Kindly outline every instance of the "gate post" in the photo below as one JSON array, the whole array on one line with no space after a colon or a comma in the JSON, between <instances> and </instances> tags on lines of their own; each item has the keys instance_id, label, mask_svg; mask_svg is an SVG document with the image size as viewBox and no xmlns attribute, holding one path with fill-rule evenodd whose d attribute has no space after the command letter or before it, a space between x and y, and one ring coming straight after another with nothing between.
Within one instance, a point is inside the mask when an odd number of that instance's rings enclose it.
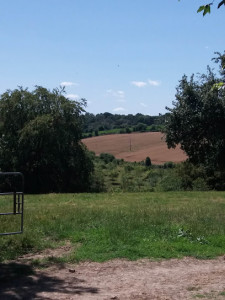
<instances>
[{"instance_id":1,"label":"gate post","mask_svg":"<svg viewBox=\"0 0 225 300\"><path fill-rule=\"evenodd\" d=\"M12 197L13 207L12 211L1 213L0 212L0 216L7 215L20 215L20 228L18 231L12 232L0 232L0 235L8 235L19 234L23 233L23 229L24 199L24 177L22 173L20 172L0 172L0 177L7 177L11 178L15 180L15 177L20 178L21 182L19 186L15 185L13 188L12 183L13 182L3 182L5 183L7 188L6 191L1 191L1 185L0 188L0 196L4 196L11 195ZM7 183L9 183L8 187Z\"/></svg>"}]
</instances>

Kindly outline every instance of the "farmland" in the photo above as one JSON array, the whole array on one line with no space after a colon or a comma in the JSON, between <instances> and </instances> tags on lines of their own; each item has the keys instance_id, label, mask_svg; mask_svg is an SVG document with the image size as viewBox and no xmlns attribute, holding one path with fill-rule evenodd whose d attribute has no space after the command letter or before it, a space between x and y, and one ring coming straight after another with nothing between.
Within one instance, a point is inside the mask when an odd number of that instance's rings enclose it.
<instances>
[{"instance_id":1,"label":"farmland","mask_svg":"<svg viewBox=\"0 0 225 300\"><path fill-rule=\"evenodd\" d=\"M186 160L186 156L184 152L180 149L178 147L174 149L168 149L163 137L163 134L159 132L146 132L142 133L120 134L100 136L88 138L82 140L89 150L94 151L98 155L101 153L108 153L113 154L116 158L131 162L144 160L148 156L150 157L153 164L163 164L166 162L171 161L177 163Z\"/></svg>"}]
</instances>

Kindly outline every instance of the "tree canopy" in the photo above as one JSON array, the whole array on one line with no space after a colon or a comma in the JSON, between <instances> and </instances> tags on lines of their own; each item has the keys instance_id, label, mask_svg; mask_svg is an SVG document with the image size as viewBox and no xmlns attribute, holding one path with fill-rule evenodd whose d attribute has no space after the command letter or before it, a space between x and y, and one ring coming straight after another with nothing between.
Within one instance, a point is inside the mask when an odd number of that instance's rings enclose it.
<instances>
[{"instance_id":1,"label":"tree canopy","mask_svg":"<svg viewBox=\"0 0 225 300\"><path fill-rule=\"evenodd\" d=\"M221 78L218 78L209 67L207 73L208 74L203 74L196 80L193 74L189 80L187 76L185 76L181 79L177 88L176 99L173 103L173 108L167 108L170 113L168 117L165 129L166 137L166 141L169 148L174 148L179 144L189 157L189 161L196 165L201 165L203 166L212 172L221 172L221 174L225 172L225 91L224 86L219 85L224 81L224 69L221 73ZM216 61L222 63L221 59L223 56L216 58Z\"/></svg>"},{"instance_id":2,"label":"tree canopy","mask_svg":"<svg viewBox=\"0 0 225 300\"><path fill-rule=\"evenodd\" d=\"M91 113L85 113L84 118L84 127L83 131L86 133L96 131L109 130L119 128L124 128L124 129L132 127L133 131L137 131L142 130L138 127L142 126L140 124L144 125L145 127L153 125L164 125L166 116L162 115L155 116L145 115L138 113L135 115L130 114L126 115L112 114L108 112L104 112L106 113L102 113L95 115Z\"/></svg>"},{"instance_id":3,"label":"tree canopy","mask_svg":"<svg viewBox=\"0 0 225 300\"><path fill-rule=\"evenodd\" d=\"M0 96L0 171L20 171L24 173L25 177L25 189L29 192L54 192L83 191L87 189L93 166L85 147L80 141L82 134L82 115L85 105L85 100L77 101L72 101L64 97L64 89L56 89L50 91L42 87L38 86L31 92L21 87L12 91L10 89Z\"/></svg>"}]
</instances>

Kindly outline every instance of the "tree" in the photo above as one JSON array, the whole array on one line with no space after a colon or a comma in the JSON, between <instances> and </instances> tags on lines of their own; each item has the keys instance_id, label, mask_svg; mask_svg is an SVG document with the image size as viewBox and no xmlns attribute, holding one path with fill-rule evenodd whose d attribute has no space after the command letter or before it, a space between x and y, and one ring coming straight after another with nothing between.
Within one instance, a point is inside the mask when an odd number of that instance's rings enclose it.
<instances>
[{"instance_id":1,"label":"tree","mask_svg":"<svg viewBox=\"0 0 225 300\"><path fill-rule=\"evenodd\" d=\"M225 89L222 87L215 87L222 79L217 77L208 67L208 72L199 77L196 81L193 74L189 80L186 75L181 79L177 88L176 99L173 103L174 108L166 108L170 111L165 129L166 141L169 148L174 148L179 144L189 157L189 161L196 165L203 165L209 170L223 172L225 171ZM218 58L220 62L222 61Z\"/></svg>"},{"instance_id":2,"label":"tree","mask_svg":"<svg viewBox=\"0 0 225 300\"><path fill-rule=\"evenodd\" d=\"M145 165L146 167L150 167L151 165L151 161L150 157L146 157L145 161Z\"/></svg>"},{"instance_id":3,"label":"tree","mask_svg":"<svg viewBox=\"0 0 225 300\"><path fill-rule=\"evenodd\" d=\"M31 92L21 87L12 91L10 89L0 96L0 167L1 171L20 171L24 173L25 179L25 188L27 192L67 192L84 191L88 189L89 181L93 166L92 162L84 145L80 142L82 134L82 115L85 105L85 100L75 102L68 99L64 96L64 89L54 89L52 92L42 87L38 86Z\"/></svg>"}]
</instances>

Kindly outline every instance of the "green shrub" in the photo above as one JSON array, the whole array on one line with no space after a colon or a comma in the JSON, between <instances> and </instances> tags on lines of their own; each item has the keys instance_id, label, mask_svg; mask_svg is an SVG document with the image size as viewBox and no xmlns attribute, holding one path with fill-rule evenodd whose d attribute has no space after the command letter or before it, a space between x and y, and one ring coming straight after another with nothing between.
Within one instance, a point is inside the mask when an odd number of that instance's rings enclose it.
<instances>
[{"instance_id":1,"label":"green shrub","mask_svg":"<svg viewBox=\"0 0 225 300\"><path fill-rule=\"evenodd\" d=\"M119 130L119 133L122 134L126 133L126 130L123 128Z\"/></svg>"},{"instance_id":2,"label":"green shrub","mask_svg":"<svg viewBox=\"0 0 225 300\"><path fill-rule=\"evenodd\" d=\"M175 164L173 162L169 161L170 162L165 162L163 166L165 168L163 169L171 168L169 169L174 168L175 168Z\"/></svg>"},{"instance_id":3,"label":"green shrub","mask_svg":"<svg viewBox=\"0 0 225 300\"><path fill-rule=\"evenodd\" d=\"M157 186L157 191L161 191L165 192L170 191L178 191L182 190L182 180L174 174L171 173L163 177L162 179Z\"/></svg>"},{"instance_id":4,"label":"green shrub","mask_svg":"<svg viewBox=\"0 0 225 300\"><path fill-rule=\"evenodd\" d=\"M111 163L114 159L115 161L115 159L114 155L113 155L109 153L101 153L99 157L100 157L101 161L102 159L107 165L110 161Z\"/></svg>"},{"instance_id":5,"label":"green shrub","mask_svg":"<svg viewBox=\"0 0 225 300\"><path fill-rule=\"evenodd\" d=\"M200 177L198 178L193 181L193 190L196 191L205 191L209 189L205 180L203 179L205 178L200 178Z\"/></svg>"},{"instance_id":6,"label":"green shrub","mask_svg":"<svg viewBox=\"0 0 225 300\"><path fill-rule=\"evenodd\" d=\"M125 164L124 171L126 172L130 172L134 170L134 166L130 165L132 164L127 164L126 166Z\"/></svg>"},{"instance_id":7,"label":"green shrub","mask_svg":"<svg viewBox=\"0 0 225 300\"><path fill-rule=\"evenodd\" d=\"M146 167L150 167L152 163L151 164L151 160L150 157L146 157L145 161L145 165Z\"/></svg>"}]
</instances>

